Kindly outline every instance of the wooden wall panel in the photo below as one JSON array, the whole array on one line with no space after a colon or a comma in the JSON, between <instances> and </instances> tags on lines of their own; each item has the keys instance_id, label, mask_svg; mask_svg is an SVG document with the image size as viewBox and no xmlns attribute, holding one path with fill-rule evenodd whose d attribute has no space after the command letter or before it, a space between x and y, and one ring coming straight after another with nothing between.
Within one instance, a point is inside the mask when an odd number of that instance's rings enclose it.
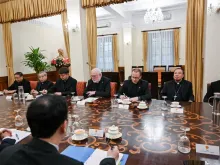
<instances>
[{"instance_id":1,"label":"wooden wall panel","mask_svg":"<svg viewBox=\"0 0 220 165\"><path fill-rule=\"evenodd\" d=\"M8 77L6 76L4 77L0 77L0 91L2 91L8 87Z\"/></svg>"}]
</instances>

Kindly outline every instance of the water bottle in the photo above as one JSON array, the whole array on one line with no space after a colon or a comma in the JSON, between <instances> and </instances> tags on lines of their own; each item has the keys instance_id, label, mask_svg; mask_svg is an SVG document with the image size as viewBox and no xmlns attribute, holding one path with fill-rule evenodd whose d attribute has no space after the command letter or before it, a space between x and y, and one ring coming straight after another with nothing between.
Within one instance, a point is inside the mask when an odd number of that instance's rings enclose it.
<instances>
[{"instance_id":1,"label":"water bottle","mask_svg":"<svg viewBox=\"0 0 220 165\"><path fill-rule=\"evenodd\" d=\"M18 93L19 101L21 104L25 104L25 96L23 86L18 86Z\"/></svg>"}]
</instances>

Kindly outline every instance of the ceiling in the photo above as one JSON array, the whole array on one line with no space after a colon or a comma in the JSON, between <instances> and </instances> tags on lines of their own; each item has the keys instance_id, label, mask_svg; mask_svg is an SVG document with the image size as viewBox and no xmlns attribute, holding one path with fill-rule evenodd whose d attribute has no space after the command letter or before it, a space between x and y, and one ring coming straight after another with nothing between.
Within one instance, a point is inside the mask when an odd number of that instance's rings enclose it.
<instances>
[{"instance_id":1,"label":"ceiling","mask_svg":"<svg viewBox=\"0 0 220 165\"><path fill-rule=\"evenodd\" d=\"M97 20L107 20L110 18L121 18L122 20L126 20L131 19L132 15L138 15L141 13L145 12L147 8L154 6L163 8L162 9L162 11L171 10L181 8L186 8L187 4L187 0L139 0L131 2L130 2L102 7L96 9ZM80 18L78 12L79 14L79 5L76 0L67 0L67 4L68 16L69 20L73 20L72 21L69 22L74 25L78 24L79 26ZM61 19L60 16L55 16L53 17L36 19L39 21L53 26L57 26L61 23ZM4 0L0 0L0 2L2 1Z\"/></svg>"}]
</instances>

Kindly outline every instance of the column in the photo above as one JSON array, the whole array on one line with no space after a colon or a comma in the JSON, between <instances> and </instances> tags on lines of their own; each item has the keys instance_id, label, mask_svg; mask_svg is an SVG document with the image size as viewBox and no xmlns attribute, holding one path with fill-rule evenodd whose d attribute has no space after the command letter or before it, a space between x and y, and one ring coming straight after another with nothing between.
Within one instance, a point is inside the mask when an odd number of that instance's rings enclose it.
<instances>
[{"instance_id":1,"label":"column","mask_svg":"<svg viewBox=\"0 0 220 165\"><path fill-rule=\"evenodd\" d=\"M133 25L130 23L124 23L123 26L123 31L124 47L124 59L125 75L125 79L126 81L131 74L132 64L132 33Z\"/></svg>"},{"instance_id":2,"label":"column","mask_svg":"<svg viewBox=\"0 0 220 165\"><path fill-rule=\"evenodd\" d=\"M70 34L70 53L71 59L72 77L73 77L79 81L86 81L89 79L90 75L89 71L89 67L87 63L88 61L88 54L86 28L86 14L85 10L81 6L81 1L79 0L76 0L72 1L67 1L68 5L67 12L68 12L69 24L68 22Z\"/></svg>"}]
</instances>

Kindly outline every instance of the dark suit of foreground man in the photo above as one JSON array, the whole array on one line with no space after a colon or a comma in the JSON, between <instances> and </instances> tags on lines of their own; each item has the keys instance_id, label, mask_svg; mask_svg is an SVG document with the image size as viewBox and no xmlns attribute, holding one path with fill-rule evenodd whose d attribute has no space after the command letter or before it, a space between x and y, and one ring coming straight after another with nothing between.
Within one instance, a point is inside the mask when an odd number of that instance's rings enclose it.
<instances>
[{"instance_id":1,"label":"dark suit of foreground man","mask_svg":"<svg viewBox=\"0 0 220 165\"><path fill-rule=\"evenodd\" d=\"M150 100L151 100L151 92L149 90L148 86L148 82L144 80L141 79L142 75L142 73L140 69L133 69L132 72L131 76L131 80L126 80L123 84L119 91L119 97L122 99L126 99L124 98L129 97L131 101L140 101L145 100L143 101Z\"/></svg>"},{"instance_id":2,"label":"dark suit of foreground man","mask_svg":"<svg viewBox=\"0 0 220 165\"><path fill-rule=\"evenodd\" d=\"M220 80L218 81L212 82L204 98L204 102L208 102L208 99L213 96L214 96L214 93L220 93Z\"/></svg>"},{"instance_id":3,"label":"dark suit of foreground man","mask_svg":"<svg viewBox=\"0 0 220 165\"><path fill-rule=\"evenodd\" d=\"M43 71L38 74L38 78L39 80L37 84L36 89L32 89L31 94L35 94L36 95L40 93L38 92L42 92L44 94L47 92L45 91L53 87L54 84L50 81L47 80L47 73L44 71Z\"/></svg>"},{"instance_id":4,"label":"dark suit of foreground man","mask_svg":"<svg viewBox=\"0 0 220 165\"><path fill-rule=\"evenodd\" d=\"M78 95L77 94L76 88L77 82L78 81L70 76L69 75L69 69L64 67L60 69L59 72L60 79L56 81L56 83L53 87L48 90L48 93L54 93L56 95L60 95L64 96L71 95L74 91L74 95Z\"/></svg>"},{"instance_id":5,"label":"dark suit of foreground man","mask_svg":"<svg viewBox=\"0 0 220 165\"><path fill-rule=\"evenodd\" d=\"M87 86L84 92L84 97L111 97L111 90L110 83L110 79L106 78L107 77L102 76L101 70L97 68L94 68L91 72L91 79L88 81Z\"/></svg>"},{"instance_id":6,"label":"dark suit of foreground man","mask_svg":"<svg viewBox=\"0 0 220 165\"><path fill-rule=\"evenodd\" d=\"M67 105L65 99L60 96L50 95L46 95L37 99L30 104L28 108L26 116L27 118L28 124L30 127L33 138L33 140L27 144L18 144L5 148L0 154L0 164L3 165L83 165L83 163L63 155L58 152L59 148L59 143L65 136L67 125L67 116L68 112ZM115 159L113 158L118 158L119 152L116 147L112 150L108 150L108 158L102 160L101 165L115 165Z\"/></svg>"},{"instance_id":7,"label":"dark suit of foreground man","mask_svg":"<svg viewBox=\"0 0 220 165\"><path fill-rule=\"evenodd\" d=\"M16 92L18 92L18 86L23 86L24 92L26 93L30 93L31 89L30 82L27 80L23 78L23 73L19 72L16 72L14 75L15 79L14 83L10 86L9 86L7 90L4 90L4 93L7 94L12 94Z\"/></svg>"},{"instance_id":8,"label":"dark suit of foreground man","mask_svg":"<svg viewBox=\"0 0 220 165\"><path fill-rule=\"evenodd\" d=\"M180 68L179 68L174 71L174 80L170 81L165 83L163 88L161 92L162 97L163 96L167 96L167 100L172 101L187 101L192 102L194 101L194 97L193 92L192 83L188 81L184 80L183 79L184 75L184 71Z\"/></svg>"}]
</instances>

